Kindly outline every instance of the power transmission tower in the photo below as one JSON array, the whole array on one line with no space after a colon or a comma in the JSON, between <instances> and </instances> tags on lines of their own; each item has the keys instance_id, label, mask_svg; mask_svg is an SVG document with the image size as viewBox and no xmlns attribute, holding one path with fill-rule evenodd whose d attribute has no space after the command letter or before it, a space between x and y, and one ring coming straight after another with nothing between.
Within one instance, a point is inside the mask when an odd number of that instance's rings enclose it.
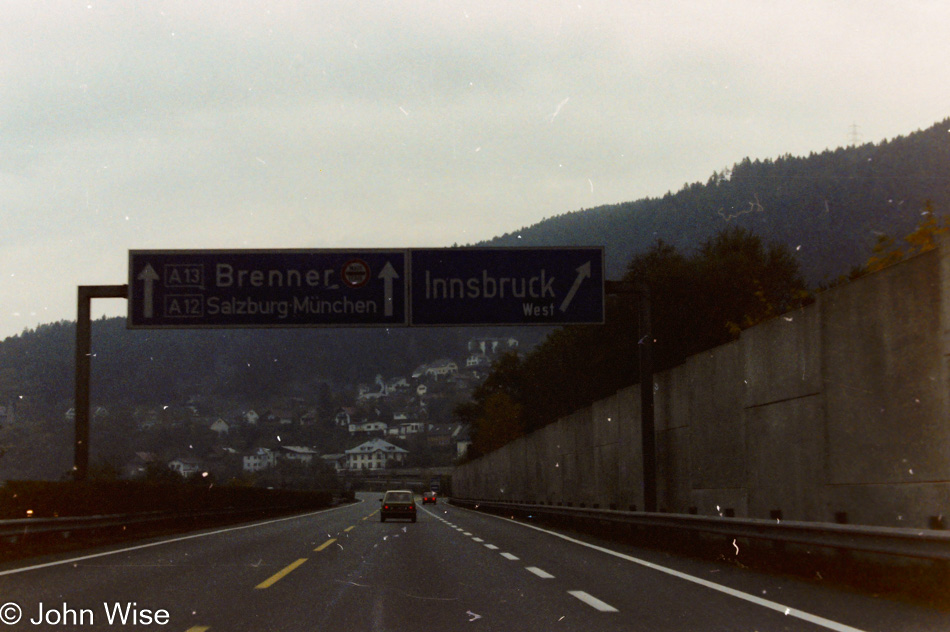
<instances>
[{"instance_id":1,"label":"power transmission tower","mask_svg":"<svg viewBox=\"0 0 950 632\"><path fill-rule=\"evenodd\" d=\"M849 127L848 142L849 146L855 146L861 143L860 127L855 123L851 123L853 124Z\"/></svg>"}]
</instances>

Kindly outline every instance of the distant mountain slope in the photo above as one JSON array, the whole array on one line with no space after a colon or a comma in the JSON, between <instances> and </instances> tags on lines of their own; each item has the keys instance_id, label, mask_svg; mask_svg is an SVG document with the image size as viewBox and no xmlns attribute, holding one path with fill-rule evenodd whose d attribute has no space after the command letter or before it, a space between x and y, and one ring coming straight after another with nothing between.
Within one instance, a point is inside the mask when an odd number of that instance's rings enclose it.
<instances>
[{"instance_id":1,"label":"distant mountain slope","mask_svg":"<svg viewBox=\"0 0 950 632\"><path fill-rule=\"evenodd\" d=\"M937 213L950 213L950 117L925 130L883 142L827 151L805 157L784 156L774 160L742 160L725 173L713 174L707 182L688 185L674 194L573 212L554 217L480 244L494 246L604 245L609 278L619 278L631 258L661 239L687 252L724 227L739 223L765 239L784 243L798 253L805 277L812 286L845 273L854 265L864 263L880 233L902 238L916 227L925 201L932 200Z\"/></svg>"},{"instance_id":2,"label":"distant mountain slope","mask_svg":"<svg viewBox=\"0 0 950 632\"><path fill-rule=\"evenodd\" d=\"M175 330L129 331L123 318L96 319L92 328L92 397L95 404L180 404L196 393L210 399L242 401L248 405L291 396L312 397L322 382L354 391L358 382L373 383L375 376L408 377L416 366L446 356L463 365L468 354L467 342L471 337L515 335L526 348L535 345L544 333L538 329L488 328L339 329ZM59 416L72 404L74 381L74 355L75 323L61 321L0 341L0 405L31 403L36 410Z\"/></svg>"},{"instance_id":3,"label":"distant mountain slope","mask_svg":"<svg viewBox=\"0 0 950 632\"><path fill-rule=\"evenodd\" d=\"M807 279L814 285L847 272L853 265L865 263L879 233L902 237L915 229L925 200L933 201L937 213L950 213L950 123L949 118L931 128L885 142L823 152L803 158L785 156L775 160L743 160L726 173L713 175L706 184L695 183L665 196L568 213L485 242L492 246L605 245L609 278L620 278L628 261L660 238L687 252L723 228L738 223L765 238L787 244L798 254ZM387 377L405 374L418 364L447 355L463 360L469 336L514 335L528 348L548 331L545 327L489 331L476 329L260 330L128 332L122 319L107 319L94 323L93 398L95 402L176 403L195 393L246 400L310 392L322 380L344 385L371 380L378 372ZM0 342L0 406L14 405L37 416L58 421L72 400L74 323L53 323Z\"/></svg>"}]
</instances>

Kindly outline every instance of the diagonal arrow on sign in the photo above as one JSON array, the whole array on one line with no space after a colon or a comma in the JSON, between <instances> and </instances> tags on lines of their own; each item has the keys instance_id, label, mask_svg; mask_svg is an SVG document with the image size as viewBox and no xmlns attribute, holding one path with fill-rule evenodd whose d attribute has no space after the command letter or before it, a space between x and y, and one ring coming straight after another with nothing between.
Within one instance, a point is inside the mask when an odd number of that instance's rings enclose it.
<instances>
[{"instance_id":1,"label":"diagonal arrow on sign","mask_svg":"<svg viewBox=\"0 0 950 632\"><path fill-rule=\"evenodd\" d=\"M384 315L390 318L393 314L393 280L400 277L388 260L377 278L384 279Z\"/></svg>"},{"instance_id":2,"label":"diagonal arrow on sign","mask_svg":"<svg viewBox=\"0 0 950 632\"><path fill-rule=\"evenodd\" d=\"M152 318L154 314L153 297L153 283L161 279L150 263L146 265L136 279L144 281L143 302L143 318Z\"/></svg>"},{"instance_id":3,"label":"diagonal arrow on sign","mask_svg":"<svg viewBox=\"0 0 950 632\"><path fill-rule=\"evenodd\" d=\"M566 311L584 280L591 277L591 262L588 262L577 268L578 275L564 300L561 304L559 309L562 313Z\"/></svg>"}]
</instances>

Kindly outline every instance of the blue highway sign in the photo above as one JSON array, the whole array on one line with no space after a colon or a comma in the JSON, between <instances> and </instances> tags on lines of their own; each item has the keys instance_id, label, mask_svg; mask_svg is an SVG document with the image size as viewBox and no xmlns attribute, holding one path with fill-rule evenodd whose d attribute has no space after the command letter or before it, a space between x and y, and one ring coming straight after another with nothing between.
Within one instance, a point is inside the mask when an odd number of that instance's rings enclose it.
<instances>
[{"instance_id":1,"label":"blue highway sign","mask_svg":"<svg viewBox=\"0 0 950 632\"><path fill-rule=\"evenodd\" d=\"M604 276L603 248L485 248L411 249L411 325L554 325L604 322Z\"/></svg>"},{"instance_id":2,"label":"blue highway sign","mask_svg":"<svg viewBox=\"0 0 950 632\"><path fill-rule=\"evenodd\" d=\"M202 328L386 326L408 326L408 256L406 250L197 250L129 251L128 328Z\"/></svg>"}]
</instances>

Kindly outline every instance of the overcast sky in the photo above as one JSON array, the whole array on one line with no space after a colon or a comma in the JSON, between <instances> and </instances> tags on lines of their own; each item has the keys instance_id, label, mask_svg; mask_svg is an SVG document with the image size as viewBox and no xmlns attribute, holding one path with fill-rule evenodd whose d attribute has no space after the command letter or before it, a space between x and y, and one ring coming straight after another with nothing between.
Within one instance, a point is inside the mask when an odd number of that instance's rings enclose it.
<instances>
[{"instance_id":1,"label":"overcast sky","mask_svg":"<svg viewBox=\"0 0 950 632\"><path fill-rule=\"evenodd\" d=\"M798 155L845 145L854 131L864 143L907 134L950 116L950 3L945 0L789 2L772 0L565 2L481 1L240 1L87 0L80 2L0 0L0 339L53 320L75 319L76 286L125 284L129 249L421 247L473 243L570 211L665 194L743 159ZM125 300L97 300L93 314L124 314Z\"/></svg>"}]
</instances>

